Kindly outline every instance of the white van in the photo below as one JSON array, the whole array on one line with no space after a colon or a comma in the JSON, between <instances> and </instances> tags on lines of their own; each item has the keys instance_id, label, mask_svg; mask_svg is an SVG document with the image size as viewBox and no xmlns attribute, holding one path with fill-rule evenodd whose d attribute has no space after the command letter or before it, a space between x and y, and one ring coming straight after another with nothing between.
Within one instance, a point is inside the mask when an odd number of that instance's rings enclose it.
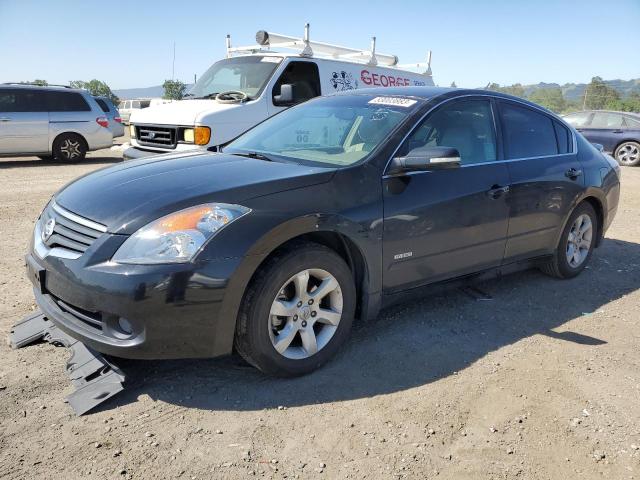
<instances>
[{"instance_id":1,"label":"white van","mask_svg":"<svg viewBox=\"0 0 640 480\"><path fill-rule=\"evenodd\" d=\"M375 36L370 51L362 51L308 40L308 23L302 39L259 31L256 36L257 45L233 48L227 35L227 58L214 63L200 78L183 100L133 111L130 120L131 148L124 151L124 159L130 159L150 155L195 149L212 149L227 142L260 122L284 109L317 96L329 94L337 91L373 87L407 86L411 85L434 86L430 68L430 52L427 64L412 64L412 68L426 68L425 73L415 73L399 66L397 56L375 53ZM277 53L272 51L273 46L302 51L294 54Z\"/></svg>"}]
</instances>

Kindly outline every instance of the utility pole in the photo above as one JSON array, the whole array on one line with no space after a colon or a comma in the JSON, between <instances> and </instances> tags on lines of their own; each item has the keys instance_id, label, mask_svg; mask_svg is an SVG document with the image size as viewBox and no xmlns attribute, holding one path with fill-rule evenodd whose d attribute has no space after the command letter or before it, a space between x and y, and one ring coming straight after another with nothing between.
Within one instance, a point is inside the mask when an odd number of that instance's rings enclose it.
<instances>
[{"instance_id":1,"label":"utility pole","mask_svg":"<svg viewBox=\"0 0 640 480\"><path fill-rule=\"evenodd\" d=\"M176 45L174 40L173 47L173 52L172 71L172 80L175 80L175 45Z\"/></svg>"},{"instance_id":2,"label":"utility pole","mask_svg":"<svg viewBox=\"0 0 640 480\"><path fill-rule=\"evenodd\" d=\"M587 84L585 88L584 96L583 101L583 111L586 110L586 103L588 90L589 84Z\"/></svg>"}]
</instances>

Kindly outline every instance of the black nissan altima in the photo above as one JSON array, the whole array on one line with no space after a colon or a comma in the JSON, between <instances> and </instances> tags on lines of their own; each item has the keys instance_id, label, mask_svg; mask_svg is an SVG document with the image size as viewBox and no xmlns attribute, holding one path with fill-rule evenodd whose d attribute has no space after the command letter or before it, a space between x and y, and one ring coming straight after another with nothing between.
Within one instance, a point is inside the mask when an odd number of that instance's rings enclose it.
<instances>
[{"instance_id":1,"label":"black nissan altima","mask_svg":"<svg viewBox=\"0 0 640 480\"><path fill-rule=\"evenodd\" d=\"M219 356L237 350L246 360L266 373L288 376L308 373L330 359L347 339L353 321L375 318L381 308L412 294L423 295L438 284L481 278L536 266L555 278L571 278L583 271L616 213L619 195L619 168L613 159L601 153L559 117L527 101L493 92L422 87L359 90L312 100L274 116L226 145L221 151L151 157L102 169L76 180L55 194L38 219L26 263L37 302L46 316L63 331L100 352L119 357L152 359Z\"/></svg>"}]
</instances>

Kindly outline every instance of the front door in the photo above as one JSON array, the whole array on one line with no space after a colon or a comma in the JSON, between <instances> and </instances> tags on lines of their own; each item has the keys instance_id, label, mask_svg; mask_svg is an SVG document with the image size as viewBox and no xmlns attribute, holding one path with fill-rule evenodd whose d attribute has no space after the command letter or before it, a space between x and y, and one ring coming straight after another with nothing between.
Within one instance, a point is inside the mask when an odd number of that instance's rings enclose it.
<instances>
[{"instance_id":1,"label":"front door","mask_svg":"<svg viewBox=\"0 0 640 480\"><path fill-rule=\"evenodd\" d=\"M396 154L401 157L412 149L424 146L445 146L457 148L461 157L461 167L408 173L383 177L384 213L383 263L384 271L384 288L387 293L467 274L500 265L505 249L509 213L508 202L510 180L507 167L499 158L492 102L486 97L450 101L430 114L412 133Z\"/></svg>"},{"instance_id":2,"label":"front door","mask_svg":"<svg viewBox=\"0 0 640 480\"><path fill-rule=\"evenodd\" d=\"M269 105L269 115L271 116L286 108L301 103L317 96L321 95L320 82L318 66L315 62L309 61L294 61L288 62L272 89L272 99ZM293 90L294 98L292 102L285 104L279 104L275 98L281 94L281 85L288 84L293 86Z\"/></svg>"},{"instance_id":3,"label":"front door","mask_svg":"<svg viewBox=\"0 0 640 480\"><path fill-rule=\"evenodd\" d=\"M0 89L0 154L47 153L49 148L49 117L47 109L45 90L39 91L32 89L17 89Z\"/></svg>"}]
</instances>

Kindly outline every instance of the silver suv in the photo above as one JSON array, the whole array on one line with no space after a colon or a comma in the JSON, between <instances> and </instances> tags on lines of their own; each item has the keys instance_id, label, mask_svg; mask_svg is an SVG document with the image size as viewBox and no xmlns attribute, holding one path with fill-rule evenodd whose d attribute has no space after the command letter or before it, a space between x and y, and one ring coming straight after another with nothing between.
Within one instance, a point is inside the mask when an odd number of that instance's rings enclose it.
<instances>
[{"instance_id":1,"label":"silver suv","mask_svg":"<svg viewBox=\"0 0 640 480\"><path fill-rule=\"evenodd\" d=\"M72 162L82 161L87 152L112 146L113 135L109 128L109 121L96 101L87 91L70 89L65 87L47 87L18 84L1 84L0 89L0 157L34 155L44 159L55 159L59 161Z\"/></svg>"}]
</instances>

